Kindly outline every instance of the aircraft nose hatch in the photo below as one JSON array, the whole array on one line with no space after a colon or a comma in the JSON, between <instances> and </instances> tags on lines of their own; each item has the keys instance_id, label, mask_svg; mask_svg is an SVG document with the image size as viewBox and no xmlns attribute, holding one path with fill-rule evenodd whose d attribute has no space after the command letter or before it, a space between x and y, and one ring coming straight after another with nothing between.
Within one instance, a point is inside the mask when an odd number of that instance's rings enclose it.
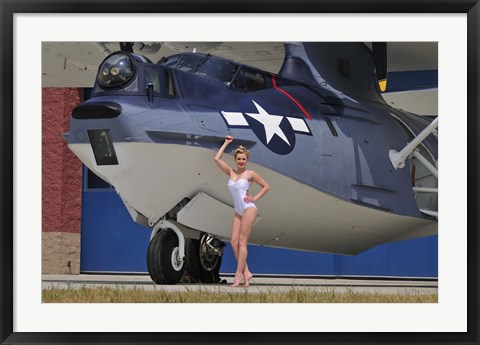
<instances>
[{"instance_id":1,"label":"aircraft nose hatch","mask_svg":"<svg viewBox=\"0 0 480 345\"><path fill-rule=\"evenodd\" d=\"M72 113L72 117L76 119L91 119L112 118L117 117L122 111L122 107L118 103L112 102L93 102L91 103L84 103L74 108Z\"/></svg>"}]
</instances>

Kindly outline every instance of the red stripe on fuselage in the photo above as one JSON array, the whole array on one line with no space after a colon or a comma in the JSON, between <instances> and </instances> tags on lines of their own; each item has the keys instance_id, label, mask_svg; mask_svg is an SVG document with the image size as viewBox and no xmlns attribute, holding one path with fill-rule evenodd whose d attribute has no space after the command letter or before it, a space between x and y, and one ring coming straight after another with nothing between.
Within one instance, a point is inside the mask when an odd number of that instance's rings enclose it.
<instances>
[{"instance_id":1,"label":"red stripe on fuselage","mask_svg":"<svg viewBox=\"0 0 480 345\"><path fill-rule=\"evenodd\" d=\"M275 75L272 75L272 80L273 86L274 88L282 93L295 103L309 120L312 120L312 118L306 110L294 97L284 90L283 90L276 85Z\"/></svg>"}]
</instances>

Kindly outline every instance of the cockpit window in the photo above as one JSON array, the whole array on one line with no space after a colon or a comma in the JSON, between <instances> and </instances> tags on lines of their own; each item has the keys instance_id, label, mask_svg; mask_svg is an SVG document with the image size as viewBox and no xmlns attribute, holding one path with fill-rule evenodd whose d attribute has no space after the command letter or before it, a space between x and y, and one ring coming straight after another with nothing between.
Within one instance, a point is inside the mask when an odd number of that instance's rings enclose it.
<instances>
[{"instance_id":1,"label":"cockpit window","mask_svg":"<svg viewBox=\"0 0 480 345\"><path fill-rule=\"evenodd\" d=\"M174 56L161 59L158 63L166 67L170 67L185 72L194 73L198 75L204 75L215 79L225 84L230 85L239 67L237 64L214 57L209 54L184 54L186 55Z\"/></svg>"},{"instance_id":2,"label":"cockpit window","mask_svg":"<svg viewBox=\"0 0 480 345\"><path fill-rule=\"evenodd\" d=\"M178 63L179 59L180 61L180 56L176 55L175 56L167 57L161 57L163 58L159 60L158 64L160 64L164 66L165 67L171 67Z\"/></svg>"},{"instance_id":3,"label":"cockpit window","mask_svg":"<svg viewBox=\"0 0 480 345\"><path fill-rule=\"evenodd\" d=\"M183 55L178 63L175 67L176 69L187 72L194 72L196 71L199 64L203 57L204 56L194 55Z\"/></svg>"},{"instance_id":4,"label":"cockpit window","mask_svg":"<svg viewBox=\"0 0 480 345\"><path fill-rule=\"evenodd\" d=\"M265 77L262 73L246 68L243 68L241 72L237 76L233 82L233 87L251 92L256 91L263 90L267 88Z\"/></svg>"},{"instance_id":5,"label":"cockpit window","mask_svg":"<svg viewBox=\"0 0 480 345\"><path fill-rule=\"evenodd\" d=\"M230 84L238 68L238 65L225 61L213 58L210 58L203 63L197 70L197 73L207 75L221 82L226 84Z\"/></svg>"}]
</instances>

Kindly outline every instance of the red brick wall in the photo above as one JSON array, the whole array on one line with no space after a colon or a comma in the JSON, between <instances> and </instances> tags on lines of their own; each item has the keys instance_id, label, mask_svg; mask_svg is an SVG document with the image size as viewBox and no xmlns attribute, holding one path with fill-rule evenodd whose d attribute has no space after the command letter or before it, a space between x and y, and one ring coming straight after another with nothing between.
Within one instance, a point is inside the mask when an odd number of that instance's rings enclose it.
<instances>
[{"instance_id":1,"label":"red brick wall","mask_svg":"<svg viewBox=\"0 0 480 345\"><path fill-rule=\"evenodd\" d=\"M59 232L80 233L81 227L82 166L81 161L67 148L67 143L62 137L62 133L69 132L69 122L72 109L81 102L82 93L81 89L73 88L42 88L42 232Z\"/></svg>"}]
</instances>

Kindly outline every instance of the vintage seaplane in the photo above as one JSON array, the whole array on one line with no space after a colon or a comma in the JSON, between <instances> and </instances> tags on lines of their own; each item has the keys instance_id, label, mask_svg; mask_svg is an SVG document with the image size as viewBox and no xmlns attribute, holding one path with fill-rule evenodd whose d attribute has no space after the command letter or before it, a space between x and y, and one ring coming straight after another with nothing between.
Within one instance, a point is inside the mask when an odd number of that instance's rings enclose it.
<instances>
[{"instance_id":1,"label":"vintage seaplane","mask_svg":"<svg viewBox=\"0 0 480 345\"><path fill-rule=\"evenodd\" d=\"M208 54L188 52L168 56L155 63L127 48L107 56L99 67L91 99L77 106L72 112L68 146L89 169L113 186L124 202L134 221L152 228L151 240L147 253L147 267L152 280L159 284L173 284L180 281L185 271L196 281L217 283L225 241L229 240L233 210L225 176L218 169L213 159L227 134L234 137L234 144L229 146L226 159L237 145L244 145L251 151L250 168L258 172L269 184L272 191L258 203L259 216L250 240L251 244L309 251L354 255L380 244L437 234L438 213L437 118L423 117L390 107L382 98L381 90L385 85L374 51L362 43L285 43L285 57L280 72L274 74Z\"/></svg>"}]
</instances>

